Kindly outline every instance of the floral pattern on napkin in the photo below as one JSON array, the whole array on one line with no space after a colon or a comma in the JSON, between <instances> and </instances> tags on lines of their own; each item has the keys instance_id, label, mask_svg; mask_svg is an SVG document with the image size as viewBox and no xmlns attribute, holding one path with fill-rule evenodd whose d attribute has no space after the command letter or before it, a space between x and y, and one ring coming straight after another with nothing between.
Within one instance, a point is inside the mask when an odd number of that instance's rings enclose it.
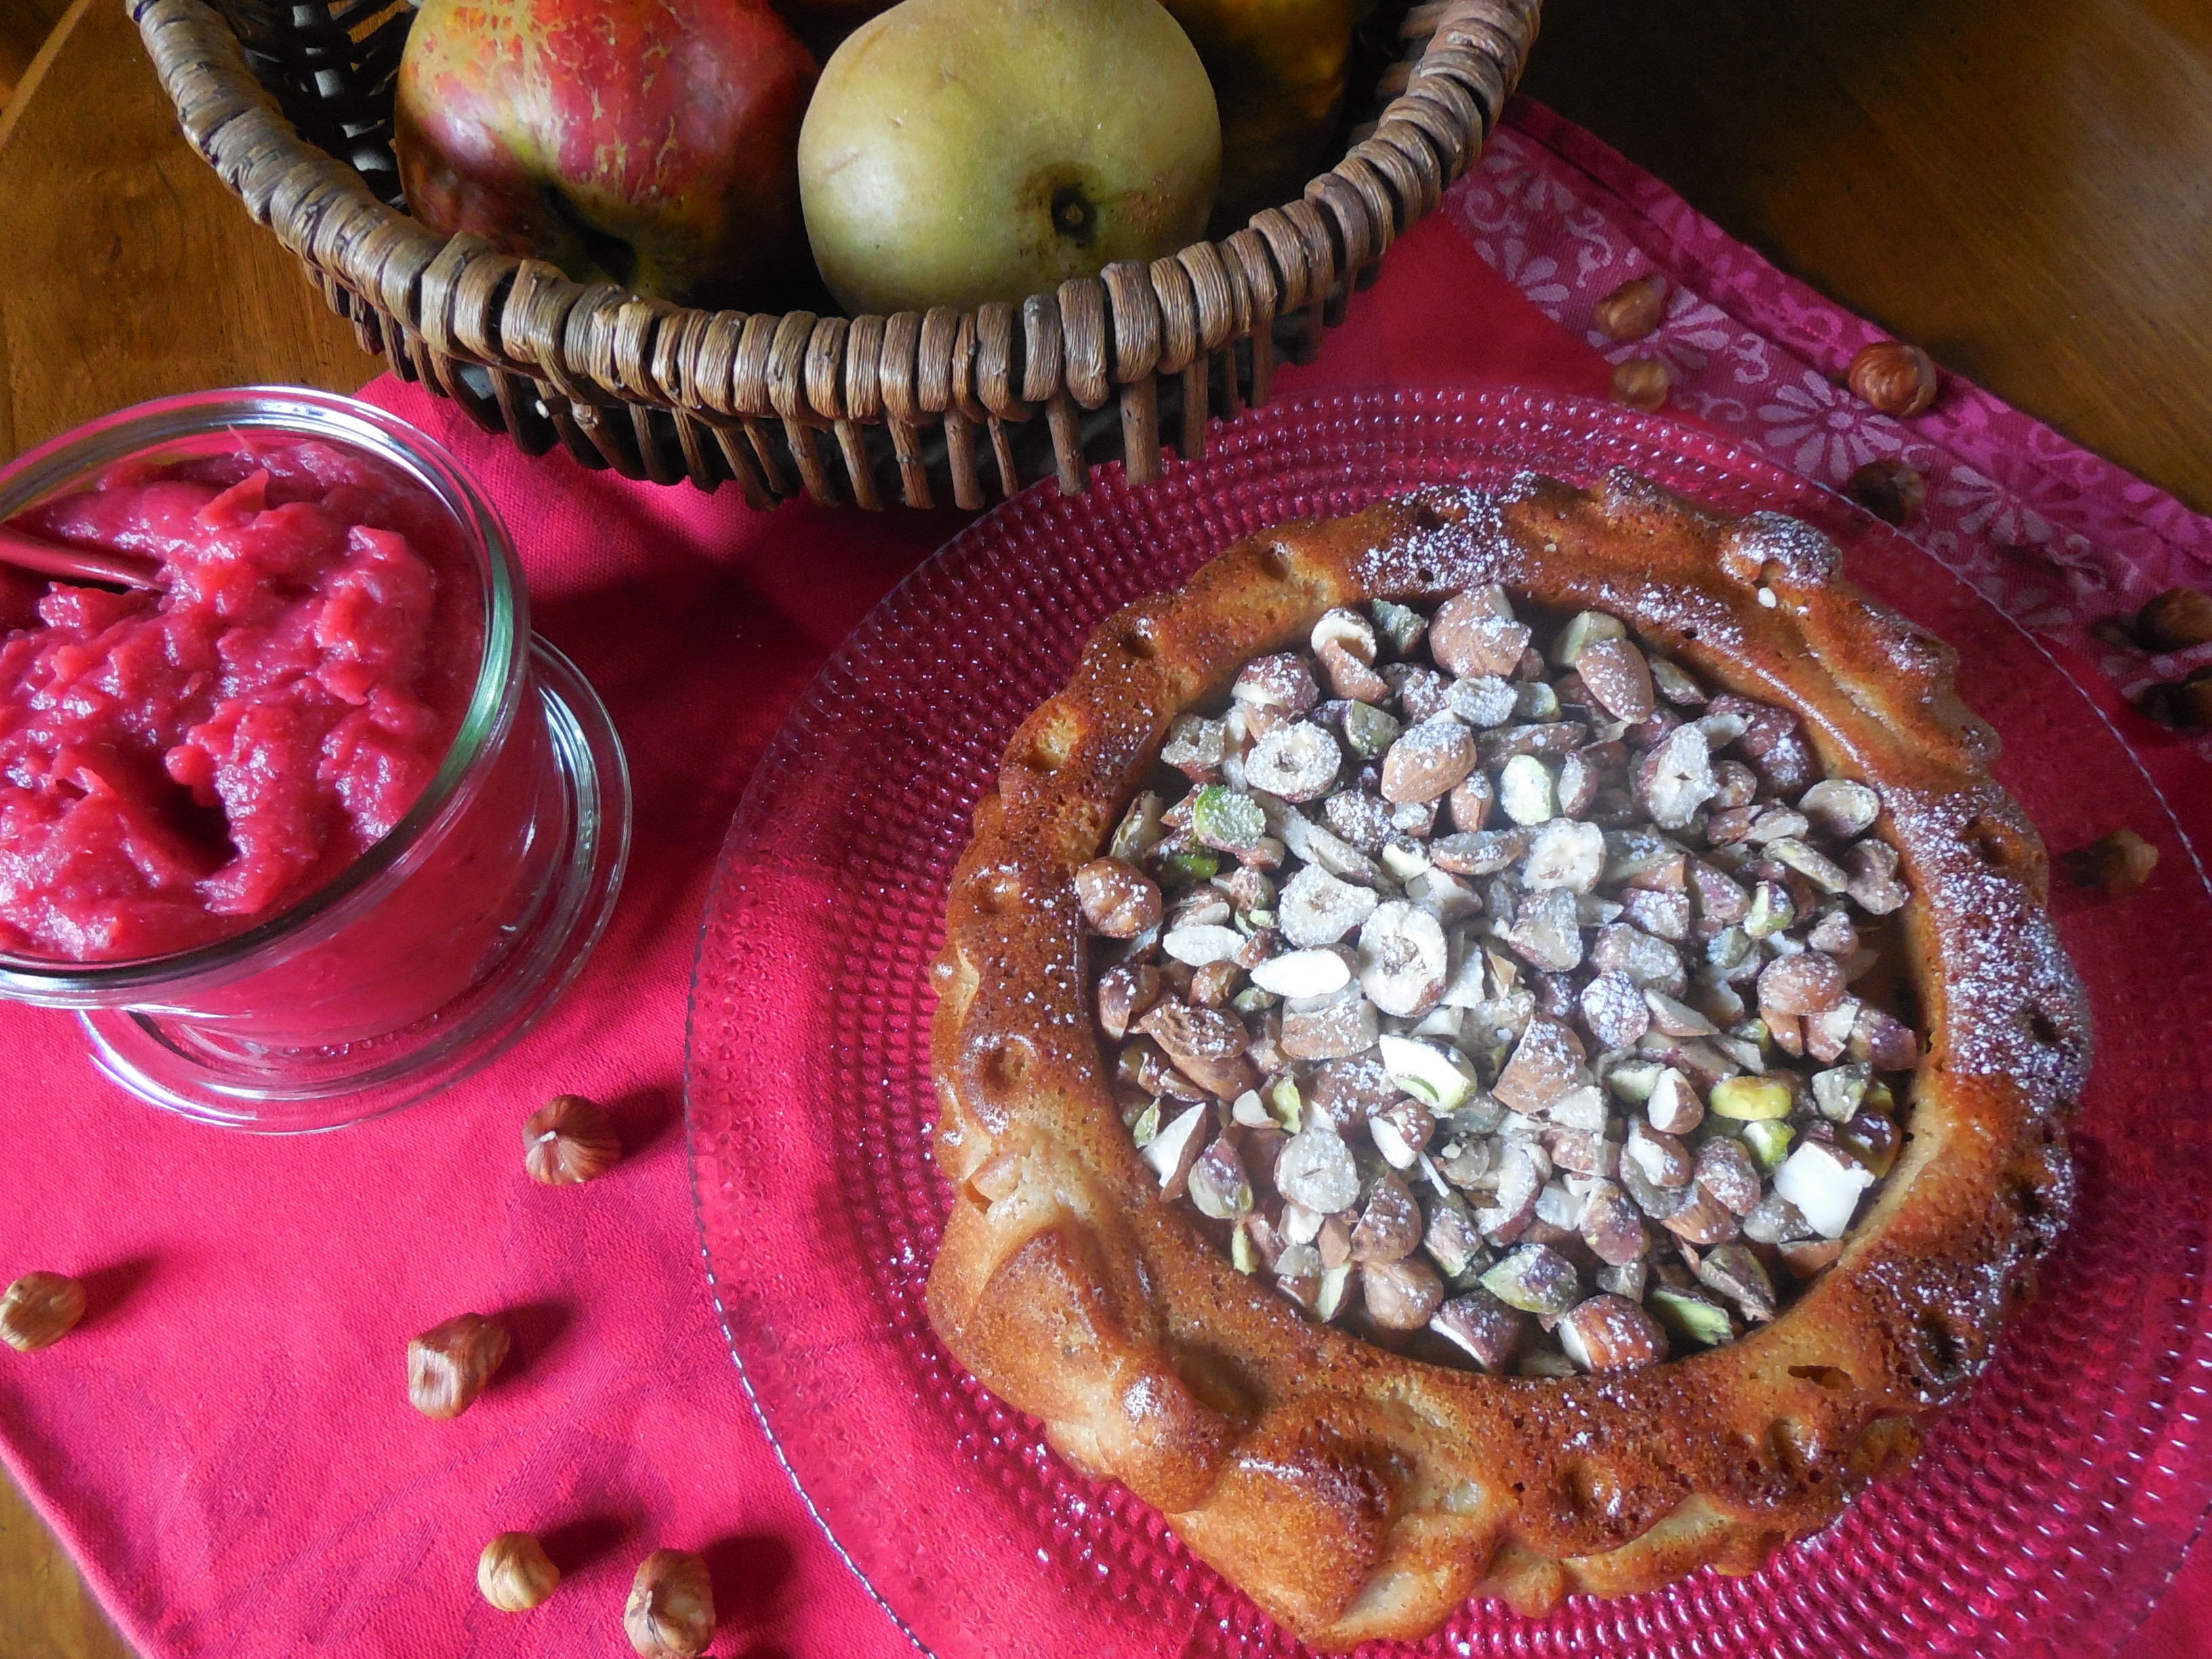
<instances>
[{"instance_id":1,"label":"floral pattern on napkin","mask_svg":"<svg viewBox=\"0 0 2212 1659\"><path fill-rule=\"evenodd\" d=\"M1516 99L1471 173L1449 194L1444 210L1480 255L1544 313L1612 361L1656 356L1674 376L1668 404L1800 475L1838 489L1860 465L1896 456L1929 479L1928 505L1911 537L2029 631L2094 662L2126 697L2212 661L2212 644L2160 656L2117 641L2115 624L2157 593L2177 586L2212 586L2212 521L1961 379L1944 373L1936 404L1919 417L1900 422L1870 408L1840 384L1852 355L1887 334L1784 273L1587 132L1537 104ZM1662 284L1667 310L1659 331L1644 340L1619 343L1594 327L1594 307L1624 282L1649 275ZM2212 734L2190 745L2212 761Z\"/></svg>"}]
</instances>

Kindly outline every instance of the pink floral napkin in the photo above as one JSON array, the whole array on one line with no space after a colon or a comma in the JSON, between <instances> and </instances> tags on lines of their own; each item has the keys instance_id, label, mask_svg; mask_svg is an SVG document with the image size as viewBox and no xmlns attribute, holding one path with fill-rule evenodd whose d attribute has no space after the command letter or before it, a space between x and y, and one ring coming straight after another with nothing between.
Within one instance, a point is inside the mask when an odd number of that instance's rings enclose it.
<instances>
[{"instance_id":1,"label":"pink floral napkin","mask_svg":"<svg viewBox=\"0 0 2212 1659\"><path fill-rule=\"evenodd\" d=\"M1781 271L1585 131L1526 99L1515 100L1472 175L1449 193L1443 209L1485 259L1547 314L1615 362L1639 356L1663 360L1674 379L1668 405L1806 477L1838 488L1866 461L1896 456L1922 471L1930 484L1927 509L1912 538L2033 633L2095 664L2128 696L2212 660L2212 644L2164 657L2118 647L2094 630L2172 586L2212 585L2212 521L1968 382L1947 374L1935 407L1903 422L1876 412L1840 384L1851 356L1887 334ZM1594 328L1594 306L1626 280L1656 276L1668 299L1663 326L1650 339L1621 345ZM2130 737L2161 745L2181 742L2144 722ZM2212 735L2189 740L2200 758L2212 759Z\"/></svg>"}]
</instances>

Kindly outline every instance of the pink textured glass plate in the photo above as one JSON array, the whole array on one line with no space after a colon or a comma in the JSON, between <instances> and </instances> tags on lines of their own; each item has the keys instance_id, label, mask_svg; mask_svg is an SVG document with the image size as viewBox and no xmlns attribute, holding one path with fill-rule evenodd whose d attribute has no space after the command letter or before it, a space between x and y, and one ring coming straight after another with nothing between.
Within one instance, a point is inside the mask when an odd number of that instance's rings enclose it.
<instances>
[{"instance_id":1,"label":"pink textured glass plate","mask_svg":"<svg viewBox=\"0 0 2212 1659\"><path fill-rule=\"evenodd\" d=\"M2003 734L2000 773L2057 852L2127 823L2163 854L2154 884L2130 901L2096 905L2062 894L2061 927L2093 994L2098 1058L2078 1130L2081 1206L1990 1370L1935 1428L1917 1465L1749 1579L1702 1573L1664 1591L1611 1603L1575 1598L1540 1621L1478 1601L1408 1654L1795 1656L2112 1652L2173 1571L2212 1499L2212 1340L2205 1320L2212 890L2156 771L2173 757L2138 757L2061 664L1931 557L1834 496L1702 431L1583 401L1505 392L1349 394L1275 406L1219 430L1210 458L1144 491L1109 478L1078 499L1034 489L970 527L889 595L825 667L767 754L732 828L708 908L691 1012L687 1111L700 1221L713 1285L750 1395L791 1472L838 1547L917 1643L943 1658L1295 1654L1300 1646L1176 1541L1158 1515L1115 1486L1086 1480L946 1357L926 1320L924 1287L951 1194L932 1163L928 962L939 943L948 876L1014 726L1066 679L1091 629L1124 602L1171 586L1236 538L1288 518L1334 515L1425 482L1496 484L1531 468L1585 483L1622 465L1724 509L1779 508L1816 521L1844 544L1852 577L1960 648L1961 691Z\"/></svg>"}]
</instances>

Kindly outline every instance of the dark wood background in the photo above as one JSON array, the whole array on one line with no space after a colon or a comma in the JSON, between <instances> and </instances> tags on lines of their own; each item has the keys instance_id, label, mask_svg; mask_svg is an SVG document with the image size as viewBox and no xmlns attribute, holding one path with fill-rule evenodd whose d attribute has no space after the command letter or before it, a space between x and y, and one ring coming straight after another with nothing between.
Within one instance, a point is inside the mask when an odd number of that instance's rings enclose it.
<instances>
[{"instance_id":1,"label":"dark wood background","mask_svg":"<svg viewBox=\"0 0 2212 1659\"><path fill-rule=\"evenodd\" d=\"M2200 0L1696 0L1642 6L1620 0L1554 0L1523 86L1675 187L1695 206L1778 264L2081 442L2175 492L2199 511L2212 510L2212 6Z\"/></svg>"},{"instance_id":2,"label":"dark wood background","mask_svg":"<svg viewBox=\"0 0 2212 1659\"><path fill-rule=\"evenodd\" d=\"M2203 510L2212 510L2212 5L2195 0L1553 0L1524 87L1665 179L1736 237L1971 378ZM351 391L375 373L271 238L254 226L179 137L119 1L0 0L0 458L109 408L170 392L257 380L291 380ZM124 1653L63 1553L8 1483L0 1480L0 1659L112 1659Z\"/></svg>"},{"instance_id":3,"label":"dark wood background","mask_svg":"<svg viewBox=\"0 0 2212 1659\"><path fill-rule=\"evenodd\" d=\"M5 107L50 32L60 20L65 9L64 0L0 0L0 110Z\"/></svg>"}]
</instances>

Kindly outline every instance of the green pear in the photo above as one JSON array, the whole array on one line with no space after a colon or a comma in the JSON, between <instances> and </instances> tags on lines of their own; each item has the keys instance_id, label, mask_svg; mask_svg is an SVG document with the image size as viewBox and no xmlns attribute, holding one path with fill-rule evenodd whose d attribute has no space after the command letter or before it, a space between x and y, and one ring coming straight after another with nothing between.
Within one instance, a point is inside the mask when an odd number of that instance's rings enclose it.
<instances>
[{"instance_id":1,"label":"green pear","mask_svg":"<svg viewBox=\"0 0 2212 1659\"><path fill-rule=\"evenodd\" d=\"M820 273L848 313L884 313L1017 300L1119 260L1158 258L1203 234L1220 168L1220 129L1214 94L1194 47L1158 0L904 0L849 35L825 65L800 131L799 166L805 226Z\"/></svg>"}]
</instances>

